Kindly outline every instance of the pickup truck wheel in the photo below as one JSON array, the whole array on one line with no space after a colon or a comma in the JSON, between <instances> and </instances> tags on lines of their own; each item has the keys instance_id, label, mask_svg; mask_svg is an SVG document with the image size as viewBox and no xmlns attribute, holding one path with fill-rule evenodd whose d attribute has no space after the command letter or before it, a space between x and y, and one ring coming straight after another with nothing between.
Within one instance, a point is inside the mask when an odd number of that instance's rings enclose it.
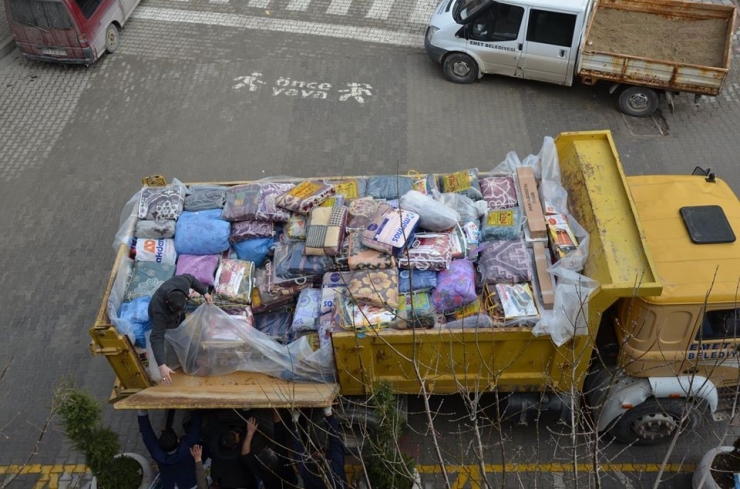
<instances>
[{"instance_id":1,"label":"pickup truck wheel","mask_svg":"<svg viewBox=\"0 0 740 489\"><path fill-rule=\"evenodd\" d=\"M619 106L621 111L628 115L636 117L646 117L651 115L657 110L659 102L658 94L654 90L644 87L631 86L622 91L619 97Z\"/></svg>"},{"instance_id":2,"label":"pickup truck wheel","mask_svg":"<svg viewBox=\"0 0 740 489\"><path fill-rule=\"evenodd\" d=\"M443 63L443 71L446 79L454 83L466 84L471 83L477 79L478 75L478 66L475 60L467 54L461 53L452 53L446 57Z\"/></svg>"},{"instance_id":3,"label":"pickup truck wheel","mask_svg":"<svg viewBox=\"0 0 740 489\"><path fill-rule=\"evenodd\" d=\"M680 428L683 433L692 431L701 425L706 407L706 403L702 403L687 405L686 399L673 399L667 398L657 399L653 398L648 400L624 413L610 429L610 434L618 441L626 444L643 445L653 445L665 442L675 435L676 430Z\"/></svg>"},{"instance_id":4,"label":"pickup truck wheel","mask_svg":"<svg viewBox=\"0 0 740 489\"><path fill-rule=\"evenodd\" d=\"M120 44L120 35L118 27L112 23L106 28L105 39L105 48L107 53L112 53L116 51Z\"/></svg>"}]
</instances>

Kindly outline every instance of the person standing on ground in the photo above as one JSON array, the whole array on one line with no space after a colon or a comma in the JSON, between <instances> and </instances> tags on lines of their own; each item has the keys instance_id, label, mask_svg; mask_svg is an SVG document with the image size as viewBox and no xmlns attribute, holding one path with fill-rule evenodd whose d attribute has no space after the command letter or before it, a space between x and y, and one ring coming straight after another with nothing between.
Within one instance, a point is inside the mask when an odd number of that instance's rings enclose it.
<instances>
[{"instance_id":1,"label":"person standing on ground","mask_svg":"<svg viewBox=\"0 0 740 489\"><path fill-rule=\"evenodd\" d=\"M138 424L144 443L152 458L158 464L162 483L164 489L173 489L178 488L189 489L197 486L195 462L189 450L197 443L200 436L201 426L201 415L199 411L194 411L191 417L189 432L181 439L172 428L165 428L157 440L146 410L138 410Z\"/></svg>"},{"instance_id":2,"label":"person standing on ground","mask_svg":"<svg viewBox=\"0 0 740 489\"><path fill-rule=\"evenodd\" d=\"M207 489L207 482L206 478L205 471L202 460L202 446L197 444L190 448L190 452L193 457L195 465L196 489Z\"/></svg>"},{"instance_id":3,"label":"person standing on ground","mask_svg":"<svg viewBox=\"0 0 740 489\"><path fill-rule=\"evenodd\" d=\"M171 385L171 374L174 373L166 364L164 340L166 329L176 329L185 318L184 312L191 287L203 297L207 303L212 303L212 298L205 286L189 273L173 277L162 284L153 295L148 310L152 326L150 341L155 360L159 368L164 384Z\"/></svg>"},{"instance_id":4,"label":"person standing on ground","mask_svg":"<svg viewBox=\"0 0 740 489\"><path fill-rule=\"evenodd\" d=\"M349 489L345 469L344 447L339 434L339 423L334 415L331 407L325 407L324 412L326 426L317 426L315 430L310 430L317 434L325 433L329 436L325 444L318 440L308 440L309 445L313 444L307 454L305 445L300 442L295 425L298 421L300 411L293 410L292 422L289 427L293 436L294 451L301 456L298 467L305 489Z\"/></svg>"},{"instance_id":5,"label":"person standing on ground","mask_svg":"<svg viewBox=\"0 0 740 489\"><path fill-rule=\"evenodd\" d=\"M265 489L285 489L297 487L297 477L288 454L288 434L286 426L277 410L273 410L273 437L270 446L266 446L257 452L252 449L252 438L259 427L254 417L250 418L247 425L247 436L242 447L242 460L251 474L255 475L262 483Z\"/></svg>"}]
</instances>

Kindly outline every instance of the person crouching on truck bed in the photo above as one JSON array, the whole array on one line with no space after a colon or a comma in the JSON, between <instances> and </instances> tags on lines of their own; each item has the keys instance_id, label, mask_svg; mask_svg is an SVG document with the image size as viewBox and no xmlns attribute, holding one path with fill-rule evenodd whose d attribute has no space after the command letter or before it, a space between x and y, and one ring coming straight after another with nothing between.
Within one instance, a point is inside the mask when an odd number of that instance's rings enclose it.
<instances>
[{"instance_id":1,"label":"person crouching on truck bed","mask_svg":"<svg viewBox=\"0 0 740 489\"><path fill-rule=\"evenodd\" d=\"M161 374L164 384L171 385L171 374L174 373L166 364L164 340L166 329L176 329L185 318L184 313L190 288L199 293L208 303L212 303L212 298L205 286L191 274L184 274L171 278L163 283L152 296L148 311L152 326L150 340L153 353Z\"/></svg>"},{"instance_id":2,"label":"person crouching on truck bed","mask_svg":"<svg viewBox=\"0 0 740 489\"><path fill-rule=\"evenodd\" d=\"M190 425L187 435L180 439L175 431L169 427L162 431L158 439L153 430L146 410L138 410L138 424L144 443L152 458L158 464L163 489L170 489L181 488L186 489L195 488L197 484L195 462L190 450L199 440L201 428L201 413L197 410L193 411L190 421Z\"/></svg>"},{"instance_id":3,"label":"person crouching on truck bed","mask_svg":"<svg viewBox=\"0 0 740 489\"><path fill-rule=\"evenodd\" d=\"M298 466L300 475L303 481L305 489L349 489L344 466L345 462L344 447L339 434L339 424L330 407L325 407L324 412L326 426L316 426L308 431L313 432L309 437L308 444L310 448L307 454L305 445L301 443L295 425L298 421L300 411L294 410L289 428L293 436L293 449L300 458Z\"/></svg>"}]
</instances>

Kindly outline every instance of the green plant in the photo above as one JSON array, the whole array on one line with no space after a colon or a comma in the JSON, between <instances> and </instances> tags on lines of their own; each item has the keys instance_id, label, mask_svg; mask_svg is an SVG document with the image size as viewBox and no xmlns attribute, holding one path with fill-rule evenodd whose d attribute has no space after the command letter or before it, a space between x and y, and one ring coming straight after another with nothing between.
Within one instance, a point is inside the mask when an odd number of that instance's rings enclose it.
<instances>
[{"instance_id":1,"label":"green plant","mask_svg":"<svg viewBox=\"0 0 740 489\"><path fill-rule=\"evenodd\" d=\"M120 449L120 440L118 434L109 428L102 425L101 406L90 394L67 386L63 386L58 390L57 397L60 413L66 433L74 449L78 451L84 455L86 463L93 475L97 478L99 487L106 489L136 489L141 483L143 474L141 467L136 461L128 457L118 456Z\"/></svg>"},{"instance_id":2,"label":"green plant","mask_svg":"<svg viewBox=\"0 0 740 489\"><path fill-rule=\"evenodd\" d=\"M369 443L365 445L363 457L367 478L373 489L411 489L413 485L413 480L411 476L415 466L414 460L406 454L400 452L398 445L404 423L397 410L396 399L389 382L382 382L375 386L372 399L373 407L378 418L376 430L369 434Z\"/></svg>"}]
</instances>

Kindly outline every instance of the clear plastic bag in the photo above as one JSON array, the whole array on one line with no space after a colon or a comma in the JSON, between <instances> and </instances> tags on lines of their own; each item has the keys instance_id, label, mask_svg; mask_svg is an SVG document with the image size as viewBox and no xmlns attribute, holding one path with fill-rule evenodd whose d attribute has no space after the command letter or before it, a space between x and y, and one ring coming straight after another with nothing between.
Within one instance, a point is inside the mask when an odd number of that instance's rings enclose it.
<instances>
[{"instance_id":1,"label":"clear plastic bag","mask_svg":"<svg viewBox=\"0 0 740 489\"><path fill-rule=\"evenodd\" d=\"M464 195L456 193L445 193L433 192L434 198L443 204L459 213L461 222L477 221L481 214L478 209L474 201L470 198ZM487 206L487 203L483 203Z\"/></svg>"},{"instance_id":2,"label":"clear plastic bag","mask_svg":"<svg viewBox=\"0 0 740 489\"><path fill-rule=\"evenodd\" d=\"M189 211L194 211L214 209L220 209L224 206L226 187L218 186L211 186L205 185L203 186L192 186L188 189L190 194L185 197L184 206L184 210Z\"/></svg>"},{"instance_id":3,"label":"clear plastic bag","mask_svg":"<svg viewBox=\"0 0 740 489\"><path fill-rule=\"evenodd\" d=\"M333 376L328 377L325 358L316 358L307 336L285 346L249 325L246 321L230 316L213 305L204 303L177 328L166 332L166 340L169 348L174 352L184 372L189 375L204 376L226 375L238 371L257 372L286 380L300 382L312 381L317 382L333 382Z\"/></svg>"},{"instance_id":4,"label":"clear plastic bag","mask_svg":"<svg viewBox=\"0 0 740 489\"><path fill-rule=\"evenodd\" d=\"M425 194L412 190L403 195L400 200L400 205L402 209L410 210L419 215L419 226L427 230L439 232L447 230L457 225L461 218L459 213L453 209Z\"/></svg>"}]
</instances>

